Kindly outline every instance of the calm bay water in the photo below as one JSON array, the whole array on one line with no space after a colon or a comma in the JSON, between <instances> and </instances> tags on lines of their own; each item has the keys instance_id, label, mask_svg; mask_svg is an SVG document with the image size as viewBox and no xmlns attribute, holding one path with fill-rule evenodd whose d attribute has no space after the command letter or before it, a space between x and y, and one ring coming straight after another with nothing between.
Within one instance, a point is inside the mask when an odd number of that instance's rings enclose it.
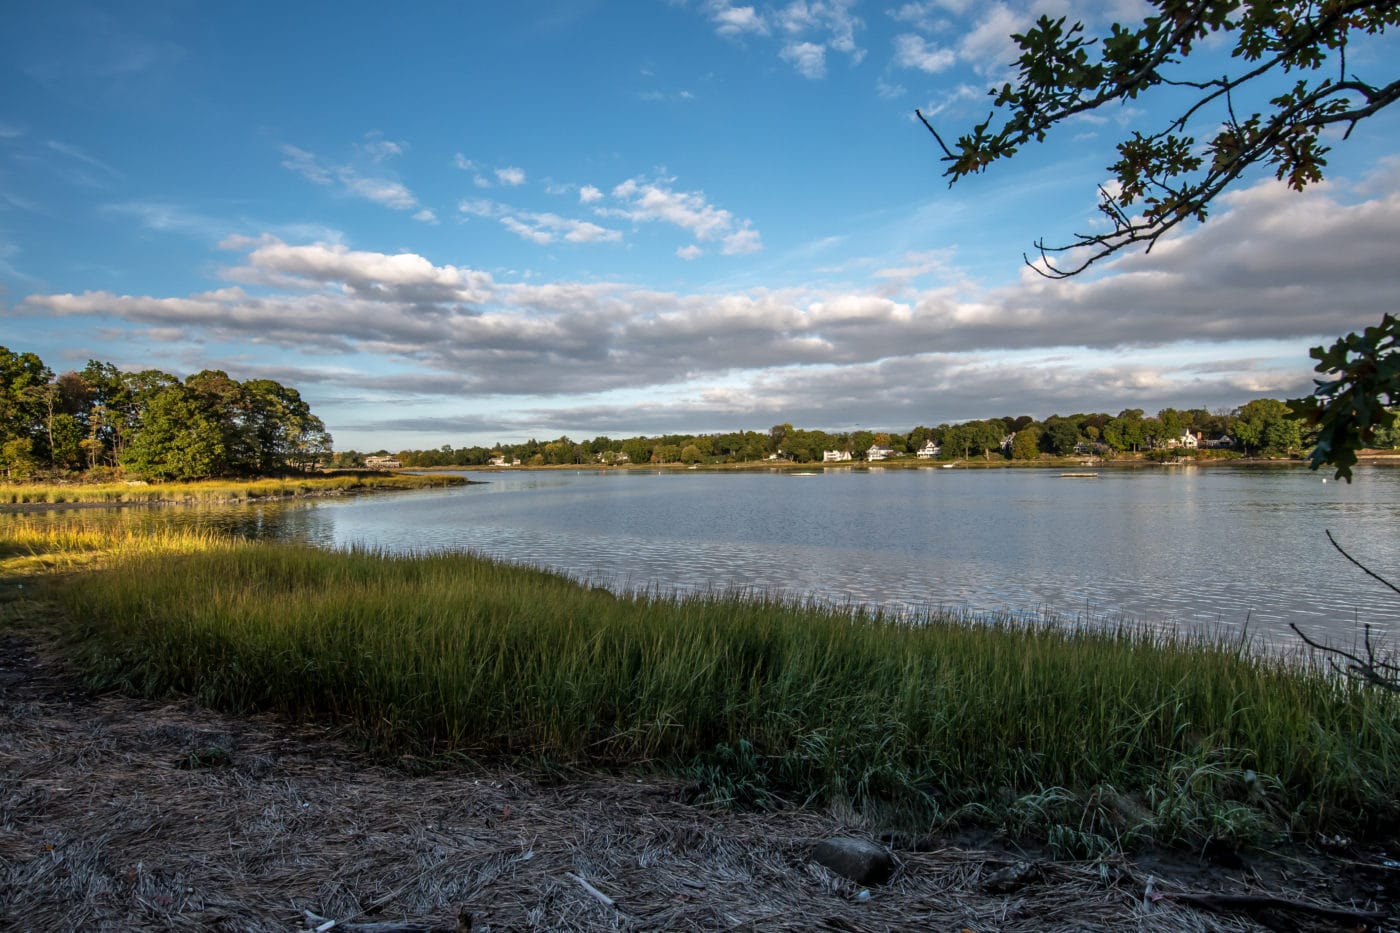
<instances>
[{"instance_id":1,"label":"calm bay water","mask_svg":"<svg viewBox=\"0 0 1400 933\"><path fill-rule=\"evenodd\" d=\"M1400 578L1400 469L1362 468L1351 486L1299 469L1181 468L1102 471L1097 479L1068 479L1048 470L844 470L808 475L771 472L737 473L520 472L471 475L487 484L455 489L280 506L190 511L184 520L212 523L254 536L304 540L334 547L358 542L395 551L468 550L553 568L607 587L676 591L750 589L828 601L877 605L899 611L946 607L982 612L1055 613L1094 619L1130 616L1143 622L1193 627L1284 634L1289 621L1350 643L1361 620L1400 633L1400 598L1347 563L1324 539L1328 528L1353 555L1392 580Z\"/></svg>"}]
</instances>

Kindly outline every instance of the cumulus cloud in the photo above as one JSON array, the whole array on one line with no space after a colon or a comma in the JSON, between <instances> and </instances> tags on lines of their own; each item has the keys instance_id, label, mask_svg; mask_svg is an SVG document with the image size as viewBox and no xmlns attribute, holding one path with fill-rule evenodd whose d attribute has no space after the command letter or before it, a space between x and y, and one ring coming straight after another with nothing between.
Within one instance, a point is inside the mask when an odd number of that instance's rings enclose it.
<instances>
[{"instance_id":1,"label":"cumulus cloud","mask_svg":"<svg viewBox=\"0 0 1400 933\"><path fill-rule=\"evenodd\" d=\"M786 44L780 53L780 58L792 65L803 77L815 80L824 77L826 73L825 50L823 46L809 42Z\"/></svg>"},{"instance_id":2,"label":"cumulus cloud","mask_svg":"<svg viewBox=\"0 0 1400 933\"><path fill-rule=\"evenodd\" d=\"M865 24L851 12L857 0L791 0L783 6L769 9L763 14L752 6L735 7L726 0L710 0L702 8L716 26L717 33L729 38L762 37L775 33L779 41L778 57L806 78L816 80L825 77L827 70L827 51L838 52L847 56L852 64L859 64L867 53L857 42L857 32Z\"/></svg>"},{"instance_id":3,"label":"cumulus cloud","mask_svg":"<svg viewBox=\"0 0 1400 933\"><path fill-rule=\"evenodd\" d=\"M706 6L707 12L719 35L729 38L735 38L750 34L765 35L769 32L767 24L753 6L733 6L726 0L711 0Z\"/></svg>"},{"instance_id":4,"label":"cumulus cloud","mask_svg":"<svg viewBox=\"0 0 1400 933\"><path fill-rule=\"evenodd\" d=\"M953 66L957 60L957 54L949 49L932 46L921 37L915 34L902 34L895 37L894 42L895 51L894 62L898 67L911 68L932 74L944 71Z\"/></svg>"},{"instance_id":5,"label":"cumulus cloud","mask_svg":"<svg viewBox=\"0 0 1400 933\"><path fill-rule=\"evenodd\" d=\"M599 189L591 185L584 185L579 191L579 201L583 204L590 204L602 200L604 196L603 192Z\"/></svg>"},{"instance_id":6,"label":"cumulus cloud","mask_svg":"<svg viewBox=\"0 0 1400 933\"><path fill-rule=\"evenodd\" d=\"M676 256L686 261L691 261L703 255L704 250L696 244L690 244L676 250Z\"/></svg>"},{"instance_id":7,"label":"cumulus cloud","mask_svg":"<svg viewBox=\"0 0 1400 933\"><path fill-rule=\"evenodd\" d=\"M439 221L434 210L424 208L413 215L413 219L432 225L437 225Z\"/></svg>"},{"instance_id":8,"label":"cumulus cloud","mask_svg":"<svg viewBox=\"0 0 1400 933\"><path fill-rule=\"evenodd\" d=\"M687 292L650 289L619 282L505 282L484 271L436 262L415 253L384 253L325 243L296 244L271 236L229 238L224 247L242 255L217 288L176 296L89 293L29 295L13 312L69 318L83 327L129 326L181 329L195 339L250 342L305 352L367 354L412 370L426 385L440 379L456 398L598 393L675 388L698 410L733 411L746 423L768 407L790 411L792 421L827 426L879 416L897 423L1143 404L1235 405L1256 395L1306 391L1309 343L1377 322L1400 288L1392 244L1400 240L1400 170L1393 169L1366 193L1322 184L1299 196L1273 181L1229 195L1209 224L1160 242L1152 254L1116 258L1094 277L1052 283L1033 276L986 290L964 282L947 254L909 254L874 269L867 286ZM647 183L634 180L619 194L633 209L707 236L719 248L742 245L750 229L716 213L703 199L658 186L656 200L646 202ZM513 211L491 202L474 208L543 240L586 242L605 235L561 216ZM682 258L699 254L694 243L676 252Z\"/></svg>"},{"instance_id":9,"label":"cumulus cloud","mask_svg":"<svg viewBox=\"0 0 1400 933\"><path fill-rule=\"evenodd\" d=\"M498 182L503 185L511 187L519 186L525 183L526 177L524 170L518 167L509 166L507 167L497 168L494 173Z\"/></svg>"}]
</instances>

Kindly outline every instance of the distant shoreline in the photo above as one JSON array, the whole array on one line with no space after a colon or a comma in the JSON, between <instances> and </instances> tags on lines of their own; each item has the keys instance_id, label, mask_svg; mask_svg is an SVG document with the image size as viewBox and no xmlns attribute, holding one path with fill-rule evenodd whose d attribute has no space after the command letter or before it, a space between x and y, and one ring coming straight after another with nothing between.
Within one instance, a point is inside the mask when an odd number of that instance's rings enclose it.
<instances>
[{"instance_id":1,"label":"distant shoreline","mask_svg":"<svg viewBox=\"0 0 1400 933\"><path fill-rule=\"evenodd\" d=\"M543 464L511 466L479 465L416 466L402 468L404 472L435 473L485 472L494 474L531 471L656 472L732 472L889 469L904 470L922 469L993 470L1003 469L1026 470L1104 469L1109 470L1194 467L1310 468L1303 459L1257 458L1225 458L1185 459L1166 462L1154 462L1141 457L1105 459L1082 457L1070 457L1032 461L1000 460L983 461L977 459L952 461L903 459L886 461L802 462L786 460L709 464L661 463L631 464ZM1392 453L1363 453L1358 456L1359 464L1379 466L1400 466L1400 452ZM1319 474L1331 475L1331 470L1317 470Z\"/></svg>"}]
</instances>

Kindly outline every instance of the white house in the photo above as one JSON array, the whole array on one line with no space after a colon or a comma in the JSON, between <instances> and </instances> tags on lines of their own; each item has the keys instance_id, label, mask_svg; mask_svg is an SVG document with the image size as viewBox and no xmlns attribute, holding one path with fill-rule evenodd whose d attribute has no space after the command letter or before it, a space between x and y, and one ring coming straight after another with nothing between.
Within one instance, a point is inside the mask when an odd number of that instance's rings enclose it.
<instances>
[{"instance_id":1,"label":"white house","mask_svg":"<svg viewBox=\"0 0 1400 933\"><path fill-rule=\"evenodd\" d=\"M367 456L365 459L365 468L372 470L392 470L401 468L401 463L396 457L390 456Z\"/></svg>"},{"instance_id":2,"label":"white house","mask_svg":"<svg viewBox=\"0 0 1400 933\"><path fill-rule=\"evenodd\" d=\"M1200 435L1194 433L1187 428L1180 437L1169 440L1167 444L1167 448L1172 448L1197 449L1200 445Z\"/></svg>"},{"instance_id":3,"label":"white house","mask_svg":"<svg viewBox=\"0 0 1400 933\"><path fill-rule=\"evenodd\" d=\"M843 462L852 460L852 454L848 451L829 450L823 452L823 462Z\"/></svg>"},{"instance_id":4,"label":"white house","mask_svg":"<svg viewBox=\"0 0 1400 933\"><path fill-rule=\"evenodd\" d=\"M870 462L882 461L886 459L894 453L892 448L882 446L873 444L866 452L866 460Z\"/></svg>"},{"instance_id":5,"label":"white house","mask_svg":"<svg viewBox=\"0 0 1400 933\"><path fill-rule=\"evenodd\" d=\"M923 459L936 459L941 454L941 447L930 438L916 453L917 457Z\"/></svg>"}]
</instances>

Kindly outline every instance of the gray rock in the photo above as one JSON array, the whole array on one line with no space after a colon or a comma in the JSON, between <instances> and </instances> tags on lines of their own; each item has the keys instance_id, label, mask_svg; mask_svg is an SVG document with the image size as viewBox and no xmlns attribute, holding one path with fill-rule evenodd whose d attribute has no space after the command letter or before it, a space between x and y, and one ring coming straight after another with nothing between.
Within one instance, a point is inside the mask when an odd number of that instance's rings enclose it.
<instances>
[{"instance_id":1,"label":"gray rock","mask_svg":"<svg viewBox=\"0 0 1400 933\"><path fill-rule=\"evenodd\" d=\"M822 842L813 849L811 860L839 875L859 884L883 884L889 881L895 870L895 862L891 853L880 845L863 839L844 837L837 837Z\"/></svg>"}]
</instances>

